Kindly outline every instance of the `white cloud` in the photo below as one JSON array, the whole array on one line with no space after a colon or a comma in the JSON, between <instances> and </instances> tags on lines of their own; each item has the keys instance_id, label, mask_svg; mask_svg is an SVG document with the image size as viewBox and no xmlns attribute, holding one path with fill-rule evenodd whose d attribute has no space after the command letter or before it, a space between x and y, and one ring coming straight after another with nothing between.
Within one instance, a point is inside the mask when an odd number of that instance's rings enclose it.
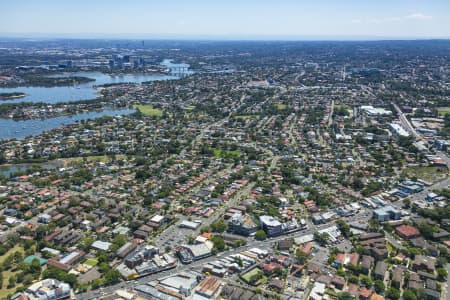
<instances>
[{"instance_id":1,"label":"white cloud","mask_svg":"<svg viewBox=\"0 0 450 300\"><path fill-rule=\"evenodd\" d=\"M431 15L427 15L422 13L414 13L412 14L403 16L393 17L378 18L362 19L355 19L351 20L351 23L361 23L376 24L394 22L399 22L411 20L422 21L429 20L433 18Z\"/></svg>"},{"instance_id":2,"label":"white cloud","mask_svg":"<svg viewBox=\"0 0 450 300\"><path fill-rule=\"evenodd\" d=\"M426 15L421 13L413 13L415 14L411 14L405 17L405 19L409 19L422 20L428 20L434 18L430 15Z\"/></svg>"}]
</instances>

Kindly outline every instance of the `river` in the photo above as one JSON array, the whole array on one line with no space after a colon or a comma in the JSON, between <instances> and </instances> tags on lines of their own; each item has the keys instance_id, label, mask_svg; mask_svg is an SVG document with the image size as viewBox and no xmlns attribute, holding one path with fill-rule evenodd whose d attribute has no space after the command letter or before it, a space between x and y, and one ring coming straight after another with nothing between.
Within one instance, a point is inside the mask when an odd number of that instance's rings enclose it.
<instances>
[{"instance_id":1,"label":"river","mask_svg":"<svg viewBox=\"0 0 450 300\"><path fill-rule=\"evenodd\" d=\"M193 73L189 68L189 64L179 64L173 63L171 59L165 59L160 63L171 71L168 75L160 74L143 74L145 73L136 74L110 75L99 72L87 72L65 73L58 74L52 76L81 76L96 79L91 82L72 86L50 87L28 87L6 88L0 88L0 93L22 92L26 94L25 97L4 101L0 101L0 105L4 103L41 102L50 103L67 102L94 99L98 96L98 92L95 86L99 85L119 83L140 83L150 81L179 79L180 68L183 72L183 75L189 75ZM127 109L122 110L112 110L96 111L78 114L73 116L66 116L44 119L18 121L0 118L0 139L23 138L29 136L34 136L62 125L71 124L77 121L97 118L103 116L107 116L131 114L135 110Z\"/></svg>"},{"instance_id":2,"label":"river","mask_svg":"<svg viewBox=\"0 0 450 300\"><path fill-rule=\"evenodd\" d=\"M120 110L111 110L95 111L77 114L72 116L66 116L44 119L26 120L18 121L11 119L0 119L0 139L25 138L25 137L38 135L44 132L63 125L73 124L78 121L92 119L104 116L109 116L126 115L135 112L135 110L129 109L124 109Z\"/></svg>"},{"instance_id":3,"label":"river","mask_svg":"<svg viewBox=\"0 0 450 300\"><path fill-rule=\"evenodd\" d=\"M141 73L127 74L111 75L98 72L85 72L63 73L52 76L63 77L78 76L91 78L96 80L91 82L70 86L44 87L32 87L0 88L0 93L25 93L26 96L19 98L1 101L0 104L5 103L42 102L54 104L60 102L69 102L94 99L98 96L98 92L95 86L107 84L128 83L140 83L149 81L168 80L173 80L181 78L176 75L180 67L184 69L184 75L189 75L193 73L189 69L189 64L175 64L169 59L165 59L161 64L172 71L168 74L149 74Z\"/></svg>"}]
</instances>

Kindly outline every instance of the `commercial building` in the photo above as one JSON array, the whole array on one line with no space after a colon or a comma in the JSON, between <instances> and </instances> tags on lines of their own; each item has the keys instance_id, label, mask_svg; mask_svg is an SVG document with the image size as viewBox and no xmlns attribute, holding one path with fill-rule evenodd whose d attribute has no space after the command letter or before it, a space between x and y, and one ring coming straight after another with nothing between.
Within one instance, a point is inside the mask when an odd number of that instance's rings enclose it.
<instances>
[{"instance_id":1,"label":"commercial building","mask_svg":"<svg viewBox=\"0 0 450 300\"><path fill-rule=\"evenodd\" d=\"M190 272L183 272L176 275L168 277L158 280L152 281L146 284L137 285L135 288L139 293L151 299L184 299L192 294L193 290L198 284L201 279L198 273Z\"/></svg>"},{"instance_id":2,"label":"commercial building","mask_svg":"<svg viewBox=\"0 0 450 300\"><path fill-rule=\"evenodd\" d=\"M84 252L80 250L76 250L68 254L63 255L59 257L55 257L50 259L47 261L47 265L60 269L64 271L68 271L83 258L85 254Z\"/></svg>"},{"instance_id":3,"label":"commercial building","mask_svg":"<svg viewBox=\"0 0 450 300\"><path fill-rule=\"evenodd\" d=\"M245 236L248 236L257 231L258 227L258 226L249 215L238 213L235 213L230 219L228 222L228 231L237 234Z\"/></svg>"},{"instance_id":4,"label":"commercial building","mask_svg":"<svg viewBox=\"0 0 450 300\"><path fill-rule=\"evenodd\" d=\"M265 231L268 236L275 236L295 231L300 229L300 227L295 218L283 223L271 216L260 216L259 219L261 229Z\"/></svg>"},{"instance_id":5,"label":"commercial building","mask_svg":"<svg viewBox=\"0 0 450 300\"><path fill-rule=\"evenodd\" d=\"M146 245L146 246L136 251L133 255L124 260L125 265L129 268L134 268L137 266L142 264L143 262L152 258L156 255L159 254L159 249L155 247L150 245Z\"/></svg>"},{"instance_id":6,"label":"commercial building","mask_svg":"<svg viewBox=\"0 0 450 300\"><path fill-rule=\"evenodd\" d=\"M400 137L408 137L409 135L409 134L400 124L396 123L390 123L389 125L392 132L396 135Z\"/></svg>"},{"instance_id":7,"label":"commercial building","mask_svg":"<svg viewBox=\"0 0 450 300\"><path fill-rule=\"evenodd\" d=\"M220 280L214 277L207 277L201 282L195 291L195 294L197 294L207 299L217 299L220 292L220 289L221 285ZM197 295L194 295L194 299L195 297Z\"/></svg>"},{"instance_id":8,"label":"commercial building","mask_svg":"<svg viewBox=\"0 0 450 300\"><path fill-rule=\"evenodd\" d=\"M138 277L159 272L170 269L175 268L177 264L177 259L168 253L162 254L159 253L159 249L149 245L140 248L126 258L117 268L124 278L128 279L132 279Z\"/></svg>"},{"instance_id":9,"label":"commercial building","mask_svg":"<svg viewBox=\"0 0 450 300\"><path fill-rule=\"evenodd\" d=\"M128 242L123 245L123 246L118 249L116 253L119 258L124 258L129 254L136 249L137 245L131 242Z\"/></svg>"},{"instance_id":10,"label":"commercial building","mask_svg":"<svg viewBox=\"0 0 450 300\"><path fill-rule=\"evenodd\" d=\"M392 115L392 112L383 108L376 108L372 106L368 105L369 106L361 106L361 111L363 111L366 115L371 117L384 116L388 116Z\"/></svg>"},{"instance_id":11,"label":"commercial building","mask_svg":"<svg viewBox=\"0 0 450 300\"><path fill-rule=\"evenodd\" d=\"M390 206L385 206L380 208L373 211L373 217L380 222L392 220L399 220L401 217L401 212L393 207L393 206L388 205Z\"/></svg>"},{"instance_id":12,"label":"commercial building","mask_svg":"<svg viewBox=\"0 0 450 300\"><path fill-rule=\"evenodd\" d=\"M182 263L190 263L197 260L205 258L212 255L211 251L213 247L212 243L208 241L207 242L193 245L183 245L178 247L177 249L177 253Z\"/></svg>"},{"instance_id":13,"label":"commercial building","mask_svg":"<svg viewBox=\"0 0 450 300\"><path fill-rule=\"evenodd\" d=\"M51 300L66 299L70 297L71 289L69 284L59 281L55 279L46 279L33 284L25 290L25 292L14 295L11 299L15 300L22 299L30 299Z\"/></svg>"},{"instance_id":14,"label":"commercial building","mask_svg":"<svg viewBox=\"0 0 450 300\"><path fill-rule=\"evenodd\" d=\"M198 228L201 224L201 222L196 222L185 220L183 220L179 225L180 228L186 228L194 230Z\"/></svg>"},{"instance_id":15,"label":"commercial building","mask_svg":"<svg viewBox=\"0 0 450 300\"><path fill-rule=\"evenodd\" d=\"M112 244L110 242L106 242L98 240L92 244L92 248L99 250L106 251L108 251L110 247Z\"/></svg>"},{"instance_id":16,"label":"commercial building","mask_svg":"<svg viewBox=\"0 0 450 300\"><path fill-rule=\"evenodd\" d=\"M271 216L260 216L259 219L261 228L270 236L273 236L281 234L283 230L282 227L282 223L278 221L278 220Z\"/></svg>"}]
</instances>

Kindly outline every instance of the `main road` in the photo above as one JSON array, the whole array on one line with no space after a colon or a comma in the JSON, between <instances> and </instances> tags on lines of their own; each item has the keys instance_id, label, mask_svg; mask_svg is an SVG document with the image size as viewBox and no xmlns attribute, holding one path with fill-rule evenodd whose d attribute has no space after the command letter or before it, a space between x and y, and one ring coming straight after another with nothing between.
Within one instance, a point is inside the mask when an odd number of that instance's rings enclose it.
<instances>
[{"instance_id":1,"label":"main road","mask_svg":"<svg viewBox=\"0 0 450 300\"><path fill-rule=\"evenodd\" d=\"M418 140L425 142L427 142L421 135L417 133L417 132L405 115L398 106L394 103L392 103L392 104L396 110L399 116L399 119L402 125L412 136ZM447 167L449 167L450 169L450 159L448 155L442 152L438 151L436 151L436 155L440 157L446 163Z\"/></svg>"},{"instance_id":2,"label":"main road","mask_svg":"<svg viewBox=\"0 0 450 300\"><path fill-rule=\"evenodd\" d=\"M233 255L250 249L256 247L266 249L271 247L274 243L287 238L301 237L312 234L317 231L334 226L334 222L330 223L321 225L314 228L300 231L295 233L276 237L261 241L252 240L245 246L233 249L222 252L215 256L211 256L186 265L180 264L174 269L164 271L130 281L122 282L96 290L78 294L76 295L76 299L97 299L102 295L115 293L114 291L121 288L129 290L140 284L144 284L156 279L161 279L165 277L172 276L180 272L197 268L209 262L219 259L220 257ZM357 215L348 219L348 222L367 220L366 216Z\"/></svg>"}]
</instances>

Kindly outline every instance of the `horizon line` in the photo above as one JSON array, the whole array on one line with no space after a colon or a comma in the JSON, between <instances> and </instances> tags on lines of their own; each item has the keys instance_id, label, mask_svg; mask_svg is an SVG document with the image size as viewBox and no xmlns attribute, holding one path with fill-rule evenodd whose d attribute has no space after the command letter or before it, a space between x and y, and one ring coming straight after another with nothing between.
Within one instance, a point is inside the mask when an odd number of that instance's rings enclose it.
<instances>
[{"instance_id":1,"label":"horizon line","mask_svg":"<svg viewBox=\"0 0 450 300\"><path fill-rule=\"evenodd\" d=\"M103 33L90 34L84 33L0 33L0 39L47 39L56 40L60 39L77 40L133 40L137 39L142 40L152 40L156 41L160 40L173 41L299 41L386 41L441 40L449 40L450 36L389 36L367 35L267 35L247 34L237 35L233 34L213 35L202 34L194 35L163 34L123 33L113 34Z\"/></svg>"}]
</instances>

